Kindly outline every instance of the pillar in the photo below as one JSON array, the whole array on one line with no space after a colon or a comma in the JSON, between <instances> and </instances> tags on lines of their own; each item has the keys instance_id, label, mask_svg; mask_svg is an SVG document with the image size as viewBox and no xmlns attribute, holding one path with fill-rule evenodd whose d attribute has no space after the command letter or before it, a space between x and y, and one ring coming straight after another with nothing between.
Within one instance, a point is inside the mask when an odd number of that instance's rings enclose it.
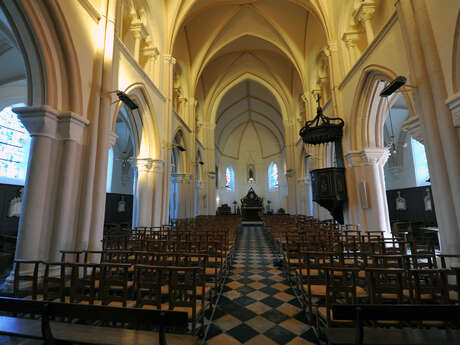
<instances>
[{"instance_id":1,"label":"pillar","mask_svg":"<svg viewBox=\"0 0 460 345\"><path fill-rule=\"evenodd\" d=\"M89 121L73 113L68 113L60 114L57 129L57 138L59 142L61 153L61 159L59 169L60 178L59 179L55 211L55 219L51 241L51 246L49 256L49 260L56 261L60 259L59 250L73 250L75 245L75 234L77 230L78 218L78 207L79 195L78 191L81 183L82 148L84 132L89 123Z\"/></svg>"},{"instance_id":2,"label":"pillar","mask_svg":"<svg viewBox=\"0 0 460 345\"><path fill-rule=\"evenodd\" d=\"M354 184L357 189L356 193L359 197L359 202L354 207L360 208L357 210L362 216L361 218L364 224L360 224L363 231L378 230L382 230L389 235L391 234L388 209L385 186L383 168L389 156L389 152L387 148L367 148L359 152L351 152L345 155L353 171L353 175L355 179Z\"/></svg>"},{"instance_id":3,"label":"pillar","mask_svg":"<svg viewBox=\"0 0 460 345\"><path fill-rule=\"evenodd\" d=\"M149 158L131 158L130 162L135 169L135 189L133 213L133 227L153 226L152 218L152 214L154 190L153 165L153 159Z\"/></svg>"},{"instance_id":4,"label":"pillar","mask_svg":"<svg viewBox=\"0 0 460 345\"><path fill-rule=\"evenodd\" d=\"M436 45L426 7L425 1L398 0L395 5L401 25L402 34L407 40L406 48L408 56L410 74L413 78L412 82L416 87L414 95L416 110L420 117L426 149L436 213L439 227L441 252L450 253L457 252L460 245L460 179L460 146L458 134L452 122L451 114L445 102L447 95L446 87Z\"/></svg>"},{"instance_id":5,"label":"pillar","mask_svg":"<svg viewBox=\"0 0 460 345\"><path fill-rule=\"evenodd\" d=\"M19 222L18 235L15 258L33 260L48 260L52 230L52 212L54 207L53 196L54 182L57 178L56 159L56 134L58 122L58 116L57 111L47 106L39 107L23 107L14 109L22 123L26 128L31 136L30 154L23 197L22 210Z\"/></svg>"},{"instance_id":6,"label":"pillar","mask_svg":"<svg viewBox=\"0 0 460 345\"><path fill-rule=\"evenodd\" d=\"M152 160L152 170L154 190L154 196L152 214L153 226L162 226L162 216L161 212L162 208L162 198L164 191L162 179L163 168L165 161L161 160Z\"/></svg>"},{"instance_id":7,"label":"pillar","mask_svg":"<svg viewBox=\"0 0 460 345\"><path fill-rule=\"evenodd\" d=\"M164 158L165 164L163 175L163 185L164 191L162 197L162 224L169 224L170 191L171 171L171 159L173 135L172 121L173 117L173 72L176 59L170 55L166 55L164 58L164 88L163 92L166 98L166 101L164 107L164 116L165 132L163 145L163 149L165 153Z\"/></svg>"}]
</instances>

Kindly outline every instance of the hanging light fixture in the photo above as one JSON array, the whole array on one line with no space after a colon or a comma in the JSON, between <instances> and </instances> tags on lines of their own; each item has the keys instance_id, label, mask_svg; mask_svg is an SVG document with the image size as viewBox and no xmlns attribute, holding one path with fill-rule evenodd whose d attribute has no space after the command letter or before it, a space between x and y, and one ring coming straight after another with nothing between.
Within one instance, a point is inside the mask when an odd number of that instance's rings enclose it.
<instances>
[{"instance_id":1,"label":"hanging light fixture","mask_svg":"<svg viewBox=\"0 0 460 345\"><path fill-rule=\"evenodd\" d=\"M397 152L397 147L395 141L394 131L392 121L391 112L391 108L389 104L388 98L385 98L386 100L387 105L388 109L390 124L391 133L390 137L390 141L391 141L387 146L388 149L391 154L396 154Z\"/></svg>"}]
</instances>

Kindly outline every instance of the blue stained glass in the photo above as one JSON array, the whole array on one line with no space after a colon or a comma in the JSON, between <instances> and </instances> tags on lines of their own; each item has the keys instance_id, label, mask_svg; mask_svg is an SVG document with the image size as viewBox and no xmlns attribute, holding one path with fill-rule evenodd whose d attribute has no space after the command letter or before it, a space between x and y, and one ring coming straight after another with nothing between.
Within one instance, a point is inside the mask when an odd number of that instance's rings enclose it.
<instances>
[{"instance_id":1,"label":"blue stained glass","mask_svg":"<svg viewBox=\"0 0 460 345\"><path fill-rule=\"evenodd\" d=\"M25 128L17 116L12 110L12 106L3 109L0 113L0 178L2 182L24 184L27 166L30 146L30 136Z\"/></svg>"},{"instance_id":2,"label":"blue stained glass","mask_svg":"<svg viewBox=\"0 0 460 345\"><path fill-rule=\"evenodd\" d=\"M278 188L279 186L279 174L278 167L276 163L272 162L269 167L268 174L269 184L269 188L271 189Z\"/></svg>"},{"instance_id":3,"label":"blue stained glass","mask_svg":"<svg viewBox=\"0 0 460 345\"><path fill-rule=\"evenodd\" d=\"M232 191L234 188L234 172L232 167L227 167L225 177L225 189L228 191Z\"/></svg>"}]
</instances>

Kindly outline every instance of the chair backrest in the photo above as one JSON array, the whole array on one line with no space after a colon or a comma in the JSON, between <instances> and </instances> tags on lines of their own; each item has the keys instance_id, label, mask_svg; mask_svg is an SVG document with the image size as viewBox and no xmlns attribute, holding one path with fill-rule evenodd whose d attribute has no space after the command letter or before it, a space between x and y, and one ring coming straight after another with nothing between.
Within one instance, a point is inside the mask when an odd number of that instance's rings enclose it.
<instances>
[{"instance_id":1,"label":"chair backrest","mask_svg":"<svg viewBox=\"0 0 460 345\"><path fill-rule=\"evenodd\" d=\"M405 270L400 268L368 268L366 271L366 280L369 291L369 300L371 304L386 303L398 303L400 304L404 302L404 296L403 292L404 288L403 280L405 276Z\"/></svg>"}]
</instances>

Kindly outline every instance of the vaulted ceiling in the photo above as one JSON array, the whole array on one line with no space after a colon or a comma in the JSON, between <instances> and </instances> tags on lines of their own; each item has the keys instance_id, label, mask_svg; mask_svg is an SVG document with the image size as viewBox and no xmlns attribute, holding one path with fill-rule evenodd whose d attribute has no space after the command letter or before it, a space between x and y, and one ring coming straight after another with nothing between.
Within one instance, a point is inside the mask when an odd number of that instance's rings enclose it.
<instances>
[{"instance_id":1,"label":"vaulted ceiling","mask_svg":"<svg viewBox=\"0 0 460 345\"><path fill-rule=\"evenodd\" d=\"M315 47L323 45L327 41L317 1L275 0L200 0L188 2L189 8L185 3L176 23L178 27L173 37L174 44L173 53L182 75L182 90L200 101L205 120L215 121L218 107L223 96L231 88L242 81L249 79L259 82L272 92L278 101L283 120L286 121L288 114L293 114L300 94L304 92L308 83L308 59Z\"/></svg>"},{"instance_id":2,"label":"vaulted ceiling","mask_svg":"<svg viewBox=\"0 0 460 345\"><path fill-rule=\"evenodd\" d=\"M253 81L247 80L238 84L227 92L220 103L217 114L215 135L216 141L216 148L224 156L235 159L239 159L241 150L248 150L244 143L248 138L257 139L251 141L256 144L249 148L258 156L253 158L260 158L264 159L279 153L284 149L284 128L281 114L280 107L272 93L263 86Z\"/></svg>"}]
</instances>

